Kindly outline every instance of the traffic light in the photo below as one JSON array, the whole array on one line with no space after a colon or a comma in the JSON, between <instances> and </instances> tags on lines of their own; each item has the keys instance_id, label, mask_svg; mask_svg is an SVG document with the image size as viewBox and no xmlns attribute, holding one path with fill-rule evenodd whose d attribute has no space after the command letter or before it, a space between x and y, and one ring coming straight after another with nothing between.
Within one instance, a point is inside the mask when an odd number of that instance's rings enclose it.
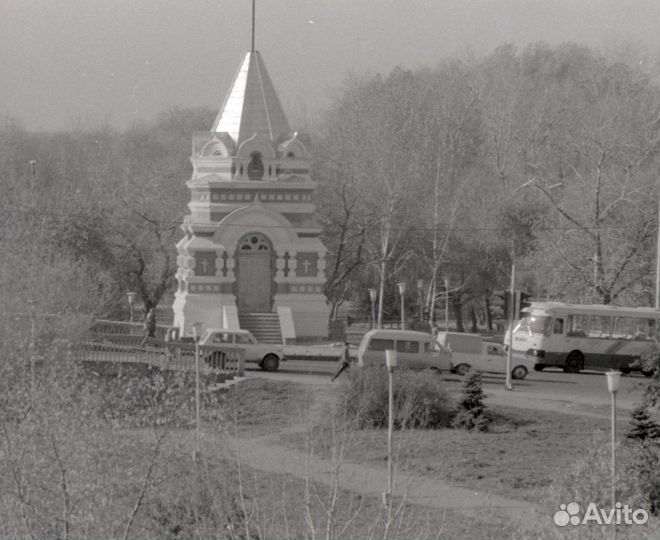
<instances>
[{"instance_id":1,"label":"traffic light","mask_svg":"<svg viewBox=\"0 0 660 540\"><path fill-rule=\"evenodd\" d=\"M520 293L519 310L522 311L523 309L531 307L531 295L527 293L520 291Z\"/></svg>"},{"instance_id":2,"label":"traffic light","mask_svg":"<svg viewBox=\"0 0 660 540\"><path fill-rule=\"evenodd\" d=\"M513 320L521 319L521 310L531 305L531 295L522 291L514 291L513 302L511 296L511 292L506 290L494 291L490 299L491 315L495 318L500 318L508 321L512 310L513 310Z\"/></svg>"},{"instance_id":3,"label":"traffic light","mask_svg":"<svg viewBox=\"0 0 660 540\"><path fill-rule=\"evenodd\" d=\"M489 300L489 304L491 312L491 317L495 319L505 319L506 311L506 299L507 293L503 290L493 292Z\"/></svg>"},{"instance_id":4,"label":"traffic light","mask_svg":"<svg viewBox=\"0 0 660 540\"><path fill-rule=\"evenodd\" d=\"M514 321L523 317L522 310L531 306L531 295L522 291L515 291L513 310L514 309L513 315Z\"/></svg>"}]
</instances>

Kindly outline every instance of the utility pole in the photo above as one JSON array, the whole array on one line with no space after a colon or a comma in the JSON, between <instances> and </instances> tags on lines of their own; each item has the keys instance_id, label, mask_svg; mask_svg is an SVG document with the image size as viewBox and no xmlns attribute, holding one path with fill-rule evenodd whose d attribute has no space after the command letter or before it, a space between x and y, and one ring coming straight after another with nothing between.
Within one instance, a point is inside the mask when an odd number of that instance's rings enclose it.
<instances>
[{"instance_id":1,"label":"utility pole","mask_svg":"<svg viewBox=\"0 0 660 540\"><path fill-rule=\"evenodd\" d=\"M514 320L515 298L515 245L512 238L511 245L511 255L512 259L511 268L511 276L510 293L509 326L508 330L509 336L509 345L507 353L506 369L505 388L508 390L512 390L511 368L512 364L513 344L513 328Z\"/></svg>"},{"instance_id":2,"label":"utility pole","mask_svg":"<svg viewBox=\"0 0 660 540\"><path fill-rule=\"evenodd\" d=\"M448 332L449 330L449 280L448 278L444 278L445 294L445 331Z\"/></svg>"},{"instance_id":3,"label":"utility pole","mask_svg":"<svg viewBox=\"0 0 660 540\"><path fill-rule=\"evenodd\" d=\"M29 345L30 367L30 406L33 407L35 398L35 375L36 377L35 369L36 357L35 359L36 349L35 339L36 335L35 323L36 315L36 303L32 298L28 298L28 305L30 324L30 341Z\"/></svg>"},{"instance_id":4,"label":"utility pole","mask_svg":"<svg viewBox=\"0 0 660 540\"><path fill-rule=\"evenodd\" d=\"M657 241L656 250L656 259L655 294L655 309L660 310L660 194L659 192L658 201L658 209L657 224L656 243Z\"/></svg>"},{"instance_id":5,"label":"utility pole","mask_svg":"<svg viewBox=\"0 0 660 540\"><path fill-rule=\"evenodd\" d=\"M195 450L193 453L193 461L198 462L201 457L201 445L200 422L200 367L199 363L200 357L199 344L201 323L197 322L192 325L194 344L195 372L195 397L196 413L195 417L196 431L196 441Z\"/></svg>"}]
</instances>

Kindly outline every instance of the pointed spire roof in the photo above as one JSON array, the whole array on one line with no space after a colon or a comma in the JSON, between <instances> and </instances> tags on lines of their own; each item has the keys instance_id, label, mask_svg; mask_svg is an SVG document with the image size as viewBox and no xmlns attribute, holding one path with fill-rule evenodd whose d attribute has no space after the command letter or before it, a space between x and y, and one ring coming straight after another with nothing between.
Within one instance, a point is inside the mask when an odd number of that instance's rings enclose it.
<instances>
[{"instance_id":1,"label":"pointed spire roof","mask_svg":"<svg viewBox=\"0 0 660 540\"><path fill-rule=\"evenodd\" d=\"M273 142L283 134L290 133L289 125L262 58L258 51L251 51L246 53L231 88L213 125L212 132L216 133L227 132L238 145L243 141L257 133L267 133Z\"/></svg>"}]
</instances>

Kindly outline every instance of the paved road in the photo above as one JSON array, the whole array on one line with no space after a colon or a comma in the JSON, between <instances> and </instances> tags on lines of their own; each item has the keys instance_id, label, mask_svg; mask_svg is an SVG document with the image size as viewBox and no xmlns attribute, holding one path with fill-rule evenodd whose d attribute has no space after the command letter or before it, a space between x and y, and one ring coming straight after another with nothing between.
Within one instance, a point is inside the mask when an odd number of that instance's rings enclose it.
<instances>
[{"instance_id":1,"label":"paved road","mask_svg":"<svg viewBox=\"0 0 660 540\"><path fill-rule=\"evenodd\" d=\"M570 413L605 415L610 413L611 397L607 390L606 378L602 372L585 372L578 374L567 374L559 370L549 369L542 372L531 372L523 381L513 381L514 391L508 391L504 389L505 375L495 374L483 374L484 388L490 403L548 410L559 410ZM248 371L249 375L276 379L297 381L309 384L330 384L329 377L337 368L337 362L320 361L290 360L281 364L280 371L273 373L266 373L249 367ZM639 400L649 380L637 373L622 377L620 390L617 396L617 408L624 410L631 410L635 402ZM441 376L450 384L460 385L463 377L444 372Z\"/></svg>"}]
</instances>

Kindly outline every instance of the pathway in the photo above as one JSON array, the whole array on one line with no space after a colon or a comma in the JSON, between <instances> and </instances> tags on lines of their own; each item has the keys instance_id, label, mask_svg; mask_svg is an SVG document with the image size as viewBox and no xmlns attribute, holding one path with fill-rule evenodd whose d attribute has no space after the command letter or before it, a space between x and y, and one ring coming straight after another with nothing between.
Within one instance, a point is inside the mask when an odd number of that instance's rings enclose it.
<instances>
[{"instance_id":1,"label":"pathway","mask_svg":"<svg viewBox=\"0 0 660 540\"><path fill-rule=\"evenodd\" d=\"M305 430L303 425L294 425L284 431L256 438L232 438L232 450L239 455L243 463L255 469L280 474L288 474L301 479L311 478L317 482L332 486L336 477L339 487L367 496L380 497L387 483L387 471L385 467L376 467L344 461L340 462L281 446L276 440L284 433L301 433ZM456 510L468 516L485 519L494 523L502 519L512 519L523 525L532 525L535 519L536 505L526 502L455 486L432 477L396 472L394 496L405 496L410 503L431 508ZM333 397L330 389L317 386L314 390L315 401L309 412L310 418L319 417L329 406Z\"/></svg>"}]
</instances>

